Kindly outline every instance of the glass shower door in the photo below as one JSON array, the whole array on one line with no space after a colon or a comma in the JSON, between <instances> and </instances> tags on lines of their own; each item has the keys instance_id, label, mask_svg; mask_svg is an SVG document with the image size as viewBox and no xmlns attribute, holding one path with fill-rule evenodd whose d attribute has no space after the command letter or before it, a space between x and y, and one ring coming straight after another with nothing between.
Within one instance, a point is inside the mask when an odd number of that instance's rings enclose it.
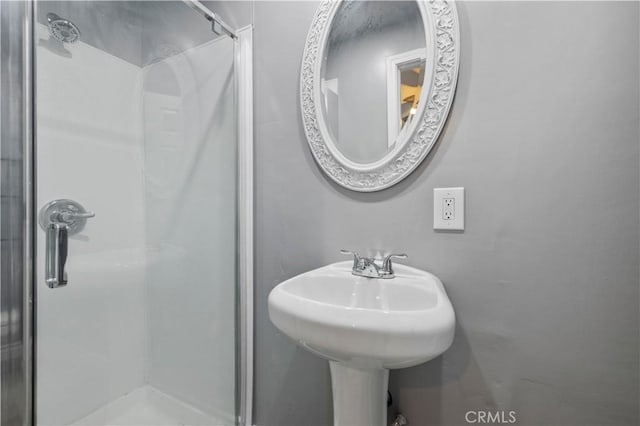
<instances>
[{"instance_id":1,"label":"glass shower door","mask_svg":"<svg viewBox=\"0 0 640 426\"><path fill-rule=\"evenodd\" d=\"M37 235L37 275L36 416L39 424L134 425L236 424L236 194L237 190L236 113L234 94L234 41L211 32L210 24L181 1L134 2L44 1L37 3L36 45L37 135L37 207L40 213Z\"/></svg>"}]
</instances>

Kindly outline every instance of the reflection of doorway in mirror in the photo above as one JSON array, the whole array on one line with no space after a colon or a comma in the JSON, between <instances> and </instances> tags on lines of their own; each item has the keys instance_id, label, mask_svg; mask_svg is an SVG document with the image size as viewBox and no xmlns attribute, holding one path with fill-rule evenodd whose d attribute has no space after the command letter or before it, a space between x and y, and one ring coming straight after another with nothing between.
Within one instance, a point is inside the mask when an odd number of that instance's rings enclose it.
<instances>
[{"instance_id":1,"label":"reflection of doorway in mirror","mask_svg":"<svg viewBox=\"0 0 640 426\"><path fill-rule=\"evenodd\" d=\"M408 130L418 108L425 77L426 65L426 49L416 49L396 55L390 56L386 60L387 76L388 147L392 147Z\"/></svg>"},{"instance_id":2,"label":"reflection of doorway in mirror","mask_svg":"<svg viewBox=\"0 0 640 426\"><path fill-rule=\"evenodd\" d=\"M425 67L424 62L417 66L400 70L400 111L401 129L404 129L409 124L416 113L420 98L421 89L423 85Z\"/></svg>"}]
</instances>

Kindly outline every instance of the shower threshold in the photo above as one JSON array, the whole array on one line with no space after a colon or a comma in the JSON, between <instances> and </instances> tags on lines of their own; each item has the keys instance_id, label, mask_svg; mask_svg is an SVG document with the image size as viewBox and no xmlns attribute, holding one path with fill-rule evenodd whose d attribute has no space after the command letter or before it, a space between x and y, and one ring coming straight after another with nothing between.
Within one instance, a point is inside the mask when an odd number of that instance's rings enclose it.
<instances>
[{"instance_id":1,"label":"shower threshold","mask_svg":"<svg viewBox=\"0 0 640 426\"><path fill-rule=\"evenodd\" d=\"M199 410L150 386L143 386L101 407L87 416L77 421L72 425L93 426L105 425L122 426L150 426L214 425L221 426L230 422L211 417Z\"/></svg>"}]
</instances>

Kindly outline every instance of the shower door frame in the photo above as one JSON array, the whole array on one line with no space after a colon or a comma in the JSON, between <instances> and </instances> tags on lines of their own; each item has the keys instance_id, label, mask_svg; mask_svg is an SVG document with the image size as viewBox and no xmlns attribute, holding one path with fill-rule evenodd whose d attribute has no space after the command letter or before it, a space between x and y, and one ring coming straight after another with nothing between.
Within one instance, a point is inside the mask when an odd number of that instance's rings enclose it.
<instances>
[{"instance_id":1,"label":"shower door frame","mask_svg":"<svg viewBox=\"0 0 640 426\"><path fill-rule=\"evenodd\" d=\"M234 61L237 139L237 194L236 203L237 233L236 330L236 421L238 425L252 426L253 380L253 319L254 265L253 148L253 24L239 29L234 38ZM36 277L37 265L35 235L37 225L35 221L36 213L37 180L35 162L37 157L36 112L36 50L35 41L37 0L21 0L24 10L21 39L14 42L14 47L21 44L22 56L22 107L23 201L22 209L23 215L23 269L22 282L1 282L0 293L18 287L22 288L22 301L13 301L10 308L16 324L22 328L21 352L24 368L11 373L20 377L24 384L24 412L19 413L25 425L32 425L37 423L35 397L37 384L36 357L37 336L36 323L37 304ZM183 0L203 7L198 0ZM0 397L4 403L4 397L0 393Z\"/></svg>"},{"instance_id":2,"label":"shower door frame","mask_svg":"<svg viewBox=\"0 0 640 426\"><path fill-rule=\"evenodd\" d=\"M237 333L238 341L236 357L238 361L236 389L238 397L238 425L253 426L253 356L254 338L253 334L254 316L254 184L253 87L253 25L251 24L236 31L234 64L237 119L238 162L237 214L238 220L238 295L237 310L239 318L236 326L240 329Z\"/></svg>"},{"instance_id":3,"label":"shower door frame","mask_svg":"<svg viewBox=\"0 0 640 426\"><path fill-rule=\"evenodd\" d=\"M2 255L8 257L11 263L11 279L0 282L0 297L2 301L2 313L0 393L3 419L14 422L20 420L26 425L33 424L34 347L33 306L33 275L35 263L34 228L35 208L33 202L35 176L34 163L34 120L33 38L33 4L26 0L21 2L9 2L2 4L2 19L13 19L3 24L0 51L0 61L8 61L9 68L7 79L11 89L8 96L3 93L1 123L3 129L2 152L8 144L20 158L15 161L20 164L19 171L20 179L8 179L9 183L17 185L10 209L19 212L20 220L19 230L12 229L9 234L17 233L23 250L12 250ZM20 262L19 268L14 268L16 261ZM7 127L4 118L11 122ZM3 228L1 238L5 237Z\"/></svg>"}]
</instances>

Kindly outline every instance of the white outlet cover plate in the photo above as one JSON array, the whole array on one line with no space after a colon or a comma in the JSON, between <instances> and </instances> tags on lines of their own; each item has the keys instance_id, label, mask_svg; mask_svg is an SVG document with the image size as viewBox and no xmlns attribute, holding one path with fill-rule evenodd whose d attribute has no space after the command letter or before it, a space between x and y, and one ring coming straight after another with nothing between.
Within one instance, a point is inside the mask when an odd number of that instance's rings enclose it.
<instances>
[{"instance_id":1,"label":"white outlet cover plate","mask_svg":"<svg viewBox=\"0 0 640 426\"><path fill-rule=\"evenodd\" d=\"M434 188L434 197L433 228L437 230L445 230L460 231L464 230L464 212L465 208L464 199L464 187L455 187L453 188ZM453 199L453 206L447 206L445 211L445 199ZM445 213L450 216L453 209L453 217L450 219L445 219Z\"/></svg>"}]
</instances>

